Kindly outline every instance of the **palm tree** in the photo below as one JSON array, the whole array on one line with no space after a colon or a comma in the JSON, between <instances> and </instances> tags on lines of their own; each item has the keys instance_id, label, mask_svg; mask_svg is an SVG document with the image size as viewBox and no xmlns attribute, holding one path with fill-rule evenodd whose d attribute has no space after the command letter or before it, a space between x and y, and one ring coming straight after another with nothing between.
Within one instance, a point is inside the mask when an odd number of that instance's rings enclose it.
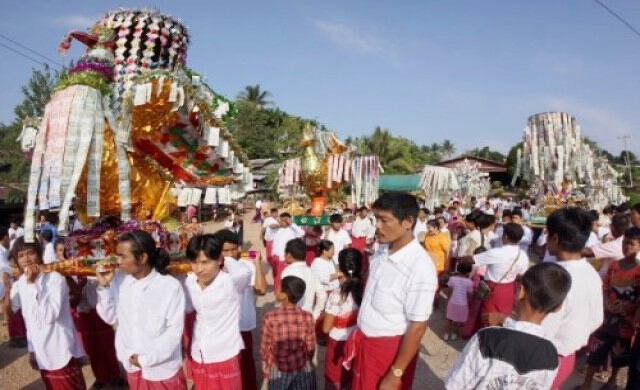
<instances>
[{"instance_id":1,"label":"palm tree","mask_svg":"<svg viewBox=\"0 0 640 390\"><path fill-rule=\"evenodd\" d=\"M250 102L254 104L259 108L269 105L274 103L270 100L267 99L272 96L270 92L266 90L262 91L259 84L254 85L256 86L249 85L245 87L245 90L239 93L238 98L245 101Z\"/></svg>"},{"instance_id":2,"label":"palm tree","mask_svg":"<svg viewBox=\"0 0 640 390\"><path fill-rule=\"evenodd\" d=\"M411 153L410 144L405 139L392 136L388 129L384 129L380 127L376 127L372 135L362 138L362 148L365 153L378 156L381 164L387 173L409 173L413 171L415 165Z\"/></svg>"},{"instance_id":3,"label":"palm tree","mask_svg":"<svg viewBox=\"0 0 640 390\"><path fill-rule=\"evenodd\" d=\"M442 143L441 147L441 151L443 155L445 158L449 158L451 156L455 153L455 148L453 144L450 140L446 139Z\"/></svg>"}]
</instances>

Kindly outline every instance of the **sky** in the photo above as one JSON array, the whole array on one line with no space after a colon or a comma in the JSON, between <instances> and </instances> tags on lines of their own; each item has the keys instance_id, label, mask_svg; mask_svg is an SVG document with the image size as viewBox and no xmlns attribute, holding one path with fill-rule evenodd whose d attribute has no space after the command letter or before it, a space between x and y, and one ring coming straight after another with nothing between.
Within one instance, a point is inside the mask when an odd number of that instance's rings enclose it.
<instances>
[{"instance_id":1,"label":"sky","mask_svg":"<svg viewBox=\"0 0 640 390\"><path fill-rule=\"evenodd\" d=\"M69 30L86 30L107 11L118 7L137 8L152 7L182 20L189 28L191 39L187 65L205 76L208 84L218 93L234 98L245 86L258 84L271 93L276 106L288 113L318 120L342 138L369 135L377 125L389 129L394 135L407 137L422 145L451 139L458 152L485 145L504 153L521 139L528 116L543 111L565 111L575 116L584 134L615 155L624 148L620 137L629 133L628 148L637 153L640 146L640 38L591 0L483 1L436 1L432 0L364 1L259 0L255 1L149 1L5 0L0 1L0 34L62 64L79 57L83 49L76 41L66 58L57 53L58 42ZM41 66L0 46L0 123L13 122L13 108L22 100L21 87L27 83L33 68ZM601 0L640 31L640 2L629 0ZM0 44L18 48L0 36Z\"/></svg>"}]
</instances>

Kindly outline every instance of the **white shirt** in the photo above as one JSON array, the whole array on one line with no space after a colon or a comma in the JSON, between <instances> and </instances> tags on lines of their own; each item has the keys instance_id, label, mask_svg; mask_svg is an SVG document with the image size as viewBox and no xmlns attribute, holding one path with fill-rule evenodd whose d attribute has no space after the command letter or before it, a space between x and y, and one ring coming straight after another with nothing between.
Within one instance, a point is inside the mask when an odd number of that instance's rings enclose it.
<instances>
[{"instance_id":1,"label":"white shirt","mask_svg":"<svg viewBox=\"0 0 640 390\"><path fill-rule=\"evenodd\" d=\"M327 260L318 256L311 265L311 269L323 287L325 291L329 292L334 290L339 287L339 281L336 279L330 280L331 276L337 272L336 267L331 259Z\"/></svg>"},{"instance_id":2,"label":"white shirt","mask_svg":"<svg viewBox=\"0 0 640 390\"><path fill-rule=\"evenodd\" d=\"M533 233L531 229L527 226L525 225L520 225L523 229L524 234L520 241L519 240L518 246L526 253L533 240Z\"/></svg>"},{"instance_id":3,"label":"white shirt","mask_svg":"<svg viewBox=\"0 0 640 390\"><path fill-rule=\"evenodd\" d=\"M8 233L10 238L10 245L9 249L11 249L12 248L14 243L17 238L24 236L24 229L19 226L15 229L11 228L8 229Z\"/></svg>"},{"instance_id":4,"label":"white shirt","mask_svg":"<svg viewBox=\"0 0 640 390\"><path fill-rule=\"evenodd\" d=\"M256 301L254 289L257 271L254 260L244 259L240 259L239 262L245 265L249 268L251 273L249 285L244 291L241 297L240 306L240 331L243 332L251 331L256 328L257 324L256 309Z\"/></svg>"},{"instance_id":5,"label":"white shirt","mask_svg":"<svg viewBox=\"0 0 640 390\"><path fill-rule=\"evenodd\" d=\"M298 277L304 281L306 286L304 295L297 305L297 306L313 315L314 319L317 319L325 306L327 294L320 282L311 270L304 261L297 261L287 266L282 273L282 278L289 276L294 276Z\"/></svg>"},{"instance_id":6,"label":"white shirt","mask_svg":"<svg viewBox=\"0 0 640 390\"><path fill-rule=\"evenodd\" d=\"M369 217L361 218L358 215L353 222L351 232L352 236L357 238L364 237L370 239L374 237L375 233L375 228L370 218Z\"/></svg>"},{"instance_id":7,"label":"white shirt","mask_svg":"<svg viewBox=\"0 0 640 390\"><path fill-rule=\"evenodd\" d=\"M334 244L334 251L333 260L334 264L338 265L338 260L339 252L343 250L346 247L351 245L352 241L350 235L343 229L341 229L337 232L331 228L327 231L326 231L323 238L330 241Z\"/></svg>"},{"instance_id":8,"label":"white shirt","mask_svg":"<svg viewBox=\"0 0 640 390\"><path fill-rule=\"evenodd\" d=\"M483 356L479 343L479 335L475 334L469 341L457 359L453 367L444 380L446 389L456 390L469 389L480 389L484 390L497 389L550 389L558 369L548 369L534 370L523 373L518 372L513 365L500 359ZM544 329L539 325L522 321L507 321L503 327L516 331L531 334L546 339ZM528 345L519 345L515 348L521 349L523 353L527 353Z\"/></svg>"},{"instance_id":9,"label":"white shirt","mask_svg":"<svg viewBox=\"0 0 640 390\"><path fill-rule=\"evenodd\" d=\"M202 289L198 284L195 273L189 273L185 281L186 299L186 308L187 312L196 311L196 317L190 354L192 359L199 363L212 363L225 361L237 355L245 347L239 329L240 313L240 300L243 293L249 286L251 275L250 268L234 259L225 258L225 267L229 272L220 271L212 283Z\"/></svg>"},{"instance_id":10,"label":"white shirt","mask_svg":"<svg viewBox=\"0 0 640 390\"><path fill-rule=\"evenodd\" d=\"M381 245L371 259L369 276L358 316L358 326L367 337L379 337L403 335L406 331L410 321L420 322L428 320L431 313L433 300L438 284L435 268L431 259L423 247L415 239L392 254L389 254L388 245Z\"/></svg>"},{"instance_id":11,"label":"white shirt","mask_svg":"<svg viewBox=\"0 0 640 390\"><path fill-rule=\"evenodd\" d=\"M517 275L521 275L525 273L529 266L529 259L527 253L519 248L518 245L505 245L498 248L492 248L487 251L473 256L474 261L477 266L486 265L485 280L491 281L497 283L505 284L510 283L516 280Z\"/></svg>"},{"instance_id":12,"label":"white shirt","mask_svg":"<svg viewBox=\"0 0 640 390\"><path fill-rule=\"evenodd\" d=\"M608 271L609 265L614 261L621 260L624 256L622 248L623 235L613 240L605 243L599 243L591 247L595 258L603 260L603 264L599 271L599 275L603 278L605 277Z\"/></svg>"},{"instance_id":13,"label":"white shirt","mask_svg":"<svg viewBox=\"0 0 640 390\"><path fill-rule=\"evenodd\" d=\"M118 270L109 288L98 290L97 313L108 324L117 325L115 343L118 360L122 363L127 372L137 372L141 369L130 364L128 358L137 353L144 379L155 381L165 380L175 375L182 367L182 352L181 343L184 324L185 296L180 282L171 276L160 274L154 270L144 278L139 280Z\"/></svg>"},{"instance_id":14,"label":"white shirt","mask_svg":"<svg viewBox=\"0 0 640 390\"><path fill-rule=\"evenodd\" d=\"M71 314L69 303L69 290L65 279L58 272L40 273L33 284L28 284L25 275L21 276L15 284L12 290L17 290L27 331L28 350L34 353L39 369L56 370L65 367L72 357L81 357L85 354L81 345L76 338L76 332Z\"/></svg>"},{"instance_id":15,"label":"white shirt","mask_svg":"<svg viewBox=\"0 0 640 390\"><path fill-rule=\"evenodd\" d=\"M358 310L358 306L353 299L352 294L349 294L343 302L340 289L332 291L327 300L325 312L336 317L343 317L351 315L353 312ZM328 336L334 340L341 341L347 340L349 335L355 330L356 326L355 324L346 328L337 328L334 326L330 331Z\"/></svg>"},{"instance_id":16,"label":"white shirt","mask_svg":"<svg viewBox=\"0 0 640 390\"><path fill-rule=\"evenodd\" d=\"M564 267L570 274L572 282L571 287L561 309L557 312L548 314L542 324L546 332L556 347L559 355L569 356L587 344L589 336L602 324L603 316L602 282L600 277L593 267L584 258L579 260L559 261L558 264Z\"/></svg>"},{"instance_id":17,"label":"white shirt","mask_svg":"<svg viewBox=\"0 0 640 390\"><path fill-rule=\"evenodd\" d=\"M262 201L261 200L257 200L255 203L255 208L257 209L261 209L262 205Z\"/></svg>"},{"instance_id":18,"label":"white shirt","mask_svg":"<svg viewBox=\"0 0 640 390\"><path fill-rule=\"evenodd\" d=\"M275 235L278 230L278 227L274 228L269 227L273 225L277 225L279 226L278 220L270 216L269 217L265 219L262 225L263 228L265 228L265 235L264 239L267 241L271 241L273 240Z\"/></svg>"},{"instance_id":19,"label":"white shirt","mask_svg":"<svg viewBox=\"0 0 640 390\"><path fill-rule=\"evenodd\" d=\"M12 272L8 259L8 251L1 243L0 246L0 279L3 272L9 273L11 276ZM1 283L1 279L0 280L0 284Z\"/></svg>"},{"instance_id":20,"label":"white shirt","mask_svg":"<svg viewBox=\"0 0 640 390\"><path fill-rule=\"evenodd\" d=\"M280 261L285 261L285 249L287 242L293 239L303 237L305 232L298 225L292 224L287 227L282 227L278 229L274 236L273 243L273 256L278 256Z\"/></svg>"},{"instance_id":21,"label":"white shirt","mask_svg":"<svg viewBox=\"0 0 640 390\"><path fill-rule=\"evenodd\" d=\"M427 222L426 220L423 222L418 218L414 227L414 231L413 231L415 239L416 238L418 238L420 232L424 232L426 233L428 229L427 228Z\"/></svg>"},{"instance_id":22,"label":"white shirt","mask_svg":"<svg viewBox=\"0 0 640 390\"><path fill-rule=\"evenodd\" d=\"M48 264L52 263L56 261L56 258L54 246L52 242L50 242L46 244L44 251L43 258L43 262L44 264Z\"/></svg>"},{"instance_id":23,"label":"white shirt","mask_svg":"<svg viewBox=\"0 0 640 390\"><path fill-rule=\"evenodd\" d=\"M591 232L587 241L585 245L585 248L589 248L596 245L601 243L596 233L592 231Z\"/></svg>"}]
</instances>

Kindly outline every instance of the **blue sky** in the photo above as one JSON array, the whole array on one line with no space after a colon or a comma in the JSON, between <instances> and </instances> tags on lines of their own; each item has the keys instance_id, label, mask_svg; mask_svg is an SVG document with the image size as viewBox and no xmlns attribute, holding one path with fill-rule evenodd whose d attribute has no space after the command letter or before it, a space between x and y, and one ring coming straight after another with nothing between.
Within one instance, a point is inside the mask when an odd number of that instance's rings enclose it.
<instances>
[{"instance_id":1,"label":"blue sky","mask_svg":"<svg viewBox=\"0 0 640 390\"><path fill-rule=\"evenodd\" d=\"M274 103L289 113L319 120L343 138L368 134L378 125L425 145L449 138L459 151L485 145L504 152L521 139L528 115L549 110L566 111L576 116L585 134L613 153L622 150L621 134L631 134L629 148L637 153L640 146L640 38L590 0L484 1L312 1L308 0L236 1L166 1L144 2L53 0L3 0L0 4L0 33L62 63L81 55L81 45L75 43L68 57L60 58L56 48L63 35L72 29L84 30L108 10L118 7L153 7L182 19L189 28L192 38L187 65L204 74L209 84L218 92L233 98L247 85L258 83L273 94ZM0 47L0 123L13 121L13 108L21 99L21 89L36 64ZM640 2L629 0L602 0L640 30Z\"/></svg>"}]
</instances>

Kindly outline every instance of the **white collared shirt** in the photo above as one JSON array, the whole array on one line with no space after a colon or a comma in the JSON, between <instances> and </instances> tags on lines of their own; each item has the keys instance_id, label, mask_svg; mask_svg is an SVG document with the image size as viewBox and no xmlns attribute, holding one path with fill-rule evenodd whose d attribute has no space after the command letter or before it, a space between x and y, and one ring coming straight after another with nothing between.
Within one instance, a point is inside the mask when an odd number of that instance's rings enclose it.
<instances>
[{"instance_id":1,"label":"white collared shirt","mask_svg":"<svg viewBox=\"0 0 640 390\"><path fill-rule=\"evenodd\" d=\"M12 248L14 243L17 238L24 236L24 229L19 226L15 229L11 228L8 229L8 233L10 238L10 244L9 249L11 249Z\"/></svg>"},{"instance_id":2,"label":"white collared shirt","mask_svg":"<svg viewBox=\"0 0 640 390\"><path fill-rule=\"evenodd\" d=\"M327 296L327 294L320 282L309 267L304 260L300 261L297 261L287 266L282 273L282 278L289 276L294 276L298 277L304 281L306 286L304 295L297 305L297 306L313 315L314 319L318 318L321 312L325 307Z\"/></svg>"},{"instance_id":3,"label":"white collared shirt","mask_svg":"<svg viewBox=\"0 0 640 390\"><path fill-rule=\"evenodd\" d=\"M475 264L479 266L486 265L485 280L491 281L497 283L506 284L515 281L517 276L525 273L529 266L529 259L527 253L521 249L516 245L505 245L500 247L489 249L488 251L477 254L473 256Z\"/></svg>"},{"instance_id":4,"label":"white collared shirt","mask_svg":"<svg viewBox=\"0 0 640 390\"><path fill-rule=\"evenodd\" d=\"M287 242L293 239L302 237L305 235L304 231L298 225L292 224L287 227L282 227L278 229L274 236L273 243L273 255L278 256L280 261L285 261L285 249Z\"/></svg>"},{"instance_id":5,"label":"white collared shirt","mask_svg":"<svg viewBox=\"0 0 640 390\"><path fill-rule=\"evenodd\" d=\"M526 253L533 240L533 233L531 229L527 226L525 225L521 225L521 226L523 230L523 236L517 245Z\"/></svg>"},{"instance_id":6,"label":"white collared shirt","mask_svg":"<svg viewBox=\"0 0 640 390\"><path fill-rule=\"evenodd\" d=\"M427 222L426 220L423 222L418 218L414 227L414 237L417 239L421 231L426 233L428 230L427 226Z\"/></svg>"},{"instance_id":7,"label":"white collared shirt","mask_svg":"<svg viewBox=\"0 0 640 390\"><path fill-rule=\"evenodd\" d=\"M587 344L589 336L602 324L603 314L602 281L595 269L584 258L579 260L559 261L558 264L566 269L571 276L572 283L566 299L559 311L548 314L542 324L558 351L558 355L567 356L572 354Z\"/></svg>"},{"instance_id":8,"label":"white collared shirt","mask_svg":"<svg viewBox=\"0 0 640 390\"><path fill-rule=\"evenodd\" d=\"M255 261L261 261L259 260L246 259L242 258L238 262L247 266L250 270L251 274L249 286L245 290L241 297L240 310L240 331L245 332L254 330L257 326L256 301L254 288L256 279L257 269L256 271Z\"/></svg>"},{"instance_id":9,"label":"white collared shirt","mask_svg":"<svg viewBox=\"0 0 640 390\"><path fill-rule=\"evenodd\" d=\"M25 275L21 276L15 284L12 290L17 290L18 299L21 305L27 331L28 350L34 353L39 369L56 370L65 367L72 357L80 357L84 355L82 347L76 338L76 332L71 314L69 302L69 290L65 279L58 272L40 273L33 284L28 284ZM12 298L16 297L12 293Z\"/></svg>"},{"instance_id":10,"label":"white collared shirt","mask_svg":"<svg viewBox=\"0 0 640 390\"><path fill-rule=\"evenodd\" d=\"M420 322L428 320L432 310L432 304L438 283L435 268L431 259L423 247L415 239L392 254L388 253L388 245L381 245L372 258L369 275L366 286L358 317L358 326L366 336L377 337L403 335L406 331L410 321Z\"/></svg>"},{"instance_id":11,"label":"white collared shirt","mask_svg":"<svg viewBox=\"0 0 640 390\"><path fill-rule=\"evenodd\" d=\"M361 218L358 215L352 223L351 234L352 236L358 238L365 237L369 239L373 238L375 234L375 228L372 221L369 217Z\"/></svg>"},{"instance_id":12,"label":"white collared shirt","mask_svg":"<svg viewBox=\"0 0 640 390\"><path fill-rule=\"evenodd\" d=\"M240 332L240 300L243 293L249 286L251 275L250 269L244 264L228 256L225 260L225 267L230 273L221 270L211 284L202 289L198 284L196 275L190 272L185 281L185 286L187 294L187 311L196 311L196 319L194 327L193 339L190 353L193 360L200 363L212 363L225 361L236 356L245 347Z\"/></svg>"},{"instance_id":13,"label":"white collared shirt","mask_svg":"<svg viewBox=\"0 0 640 390\"><path fill-rule=\"evenodd\" d=\"M311 265L311 269L319 281L322 285L325 291L329 292L334 290L339 287L339 282L337 279L331 280L331 275L335 274L337 271L336 267L331 259L327 260L318 256Z\"/></svg>"},{"instance_id":14,"label":"white collared shirt","mask_svg":"<svg viewBox=\"0 0 640 390\"><path fill-rule=\"evenodd\" d=\"M137 280L132 276L117 270L109 288L98 290L98 302L96 308L99 315L107 324L117 325L115 345L118 359L123 365L127 372L137 372L141 369L130 364L129 359L133 354L138 354L138 361L142 368L142 377L147 380L158 381L167 379L175 375L182 367L182 352L181 343L184 324L185 296L180 282L171 276L159 274L155 269L143 279Z\"/></svg>"},{"instance_id":15,"label":"white collared shirt","mask_svg":"<svg viewBox=\"0 0 640 390\"><path fill-rule=\"evenodd\" d=\"M469 341L459 356L453 367L444 380L446 389L456 390L467 389L546 389L550 388L557 373L557 369L538 369L523 373L517 371L513 365L500 359L486 356L480 347L479 335L475 334ZM546 339L544 329L539 325L522 321L507 321L503 327L518 332L526 333ZM526 351L528 345L518 345L514 347Z\"/></svg>"},{"instance_id":16,"label":"white collared shirt","mask_svg":"<svg viewBox=\"0 0 640 390\"><path fill-rule=\"evenodd\" d=\"M43 258L43 260L42 258L44 264L48 264L52 263L56 261L56 257L55 252L54 245L52 242L48 242L50 243L47 243L44 249Z\"/></svg>"},{"instance_id":17,"label":"white collared shirt","mask_svg":"<svg viewBox=\"0 0 640 390\"><path fill-rule=\"evenodd\" d=\"M333 260L334 264L338 265L338 260L339 252L343 250L346 247L352 245L352 241L349 233L343 229L336 231L331 228L323 235L324 239L331 241L334 245L334 251Z\"/></svg>"},{"instance_id":18,"label":"white collared shirt","mask_svg":"<svg viewBox=\"0 0 640 390\"><path fill-rule=\"evenodd\" d=\"M275 225L279 225L278 220L273 217L269 216L269 217L265 219L262 225L263 228L265 228L265 232L264 239L267 241L271 241L274 239L275 235L279 228L280 227L273 228L269 227Z\"/></svg>"}]
</instances>

